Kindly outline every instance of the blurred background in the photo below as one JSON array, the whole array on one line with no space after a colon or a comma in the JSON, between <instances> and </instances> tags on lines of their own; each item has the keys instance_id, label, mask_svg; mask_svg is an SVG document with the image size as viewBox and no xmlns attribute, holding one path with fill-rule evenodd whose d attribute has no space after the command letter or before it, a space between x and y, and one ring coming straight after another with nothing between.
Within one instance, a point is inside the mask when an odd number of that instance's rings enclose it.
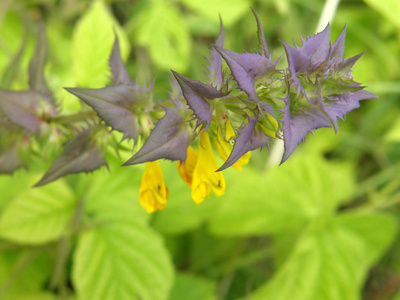
<instances>
[{"instance_id":1,"label":"blurred background","mask_svg":"<svg viewBox=\"0 0 400 300\"><path fill-rule=\"evenodd\" d=\"M281 166L270 163L268 151L255 152L242 173L235 170L224 171L227 188L224 196L207 199L198 207L191 199L191 191L179 177L175 163L162 162L163 173L170 192L169 203L163 211L149 215L138 205L138 195L143 166L119 167L132 153L128 150L119 157L111 150L108 156L109 170L102 168L90 174L69 175L43 187L31 188L45 172L61 149L58 143L33 143L28 165L10 175L0 175L0 299L20 300L77 299L87 300L160 299L222 299L325 300L366 299L371 300L400 299L400 238L398 234L400 209L400 2L396 0L341 0L331 23L331 43L346 25L345 59L366 51L353 68L353 76L380 99L361 102L360 108L347 114L346 121L340 122L338 135L331 129L320 129L295 151L291 158ZM133 1L112 0L102 1L68 0L0 0L0 89L21 91L28 89L28 65L34 49L36 33L41 22L47 30L48 50L45 78L63 116L73 115L82 109L82 103L62 87L101 88L110 83L108 61L116 30L120 39L122 55L130 75L142 84L151 82L155 78L154 101L167 101L171 69L193 79L205 80L205 59L218 34L220 13L225 29L225 48L238 52L250 51L257 46L256 25L250 6L258 13L264 28L266 40L274 61L285 53L280 41L301 43L300 36L314 35L325 1L321 0L176 0ZM283 56L277 66L284 68L288 65Z\"/></svg>"}]
</instances>

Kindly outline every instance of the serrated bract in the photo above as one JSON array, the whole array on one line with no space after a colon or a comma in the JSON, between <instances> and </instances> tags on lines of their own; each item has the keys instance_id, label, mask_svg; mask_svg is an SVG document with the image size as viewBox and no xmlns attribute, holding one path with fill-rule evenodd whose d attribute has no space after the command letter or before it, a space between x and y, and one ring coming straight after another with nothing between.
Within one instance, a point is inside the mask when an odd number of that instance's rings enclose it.
<instances>
[{"instance_id":1,"label":"serrated bract","mask_svg":"<svg viewBox=\"0 0 400 300\"><path fill-rule=\"evenodd\" d=\"M163 159L185 161L186 159L187 148L193 139L193 133L187 121L189 114L186 105L181 102L175 102L175 108L169 108L165 107L165 115L157 123L144 144L136 154L124 164L125 166L143 163Z\"/></svg>"},{"instance_id":2,"label":"serrated bract","mask_svg":"<svg viewBox=\"0 0 400 300\"><path fill-rule=\"evenodd\" d=\"M282 111L282 126L284 143L285 147L282 162L286 161L293 152L301 140L305 138L307 133L322 127L333 127L337 132L338 126L338 118L344 119L347 112L359 107L359 100L378 98L373 94L364 90L360 83L354 81L351 75L351 68L362 54L357 55L348 59L343 60L345 32L345 28L331 47L329 40L330 26L328 25L322 32L302 41L302 47L293 47L283 42L289 65L288 71L289 76L287 96L283 98L286 106ZM291 89L292 85L298 93L293 93Z\"/></svg>"},{"instance_id":3,"label":"serrated bract","mask_svg":"<svg viewBox=\"0 0 400 300\"><path fill-rule=\"evenodd\" d=\"M111 86L100 89L66 88L66 90L80 98L80 99L93 108L104 121L115 130L117 130L123 133L123 139L132 139L137 142L138 136L143 132L139 123L139 114L148 111L152 108L152 86L148 87L141 87L136 81L135 85L121 85Z\"/></svg>"},{"instance_id":4,"label":"serrated bract","mask_svg":"<svg viewBox=\"0 0 400 300\"><path fill-rule=\"evenodd\" d=\"M176 79L182 90L183 95L186 100L188 105L191 110L192 108L196 121L197 119L196 127L203 126L205 131L210 125L212 114L212 108L209 101L214 99L223 97L227 95L228 93L218 89L214 87L210 84L205 84L199 81L193 80L186 77L176 72L172 71Z\"/></svg>"},{"instance_id":5,"label":"serrated bract","mask_svg":"<svg viewBox=\"0 0 400 300\"><path fill-rule=\"evenodd\" d=\"M36 187L44 185L66 175L84 172L91 172L103 166L107 166L102 150L97 143L98 137L96 136L97 132L90 129L86 129L67 142L61 155L55 159L50 168L35 186Z\"/></svg>"}]
</instances>

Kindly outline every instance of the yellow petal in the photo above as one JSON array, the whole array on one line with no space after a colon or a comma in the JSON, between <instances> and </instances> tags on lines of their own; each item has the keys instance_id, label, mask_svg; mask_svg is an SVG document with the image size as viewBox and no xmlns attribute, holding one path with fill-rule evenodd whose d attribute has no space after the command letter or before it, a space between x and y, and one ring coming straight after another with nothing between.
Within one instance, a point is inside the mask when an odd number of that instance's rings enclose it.
<instances>
[{"instance_id":1,"label":"yellow petal","mask_svg":"<svg viewBox=\"0 0 400 300\"><path fill-rule=\"evenodd\" d=\"M189 146L187 150L187 156L186 160L182 163L178 161L177 164L178 170L181 177L190 187L192 183L193 172L197 161L197 154L191 146Z\"/></svg>"},{"instance_id":2,"label":"yellow petal","mask_svg":"<svg viewBox=\"0 0 400 300\"><path fill-rule=\"evenodd\" d=\"M227 160L232 151L234 143L233 139L237 136L236 135L229 120L227 120L225 127L225 139L223 136L221 127L218 127L217 132L217 139L214 139L214 144L220 157L223 161ZM242 166L248 163L252 152L247 152L237 161L231 166L238 170L242 172Z\"/></svg>"},{"instance_id":3,"label":"yellow petal","mask_svg":"<svg viewBox=\"0 0 400 300\"><path fill-rule=\"evenodd\" d=\"M221 172L215 172L218 168L216 160L213 153L209 137L206 132L201 134L198 146L198 157L196 165L193 172L192 187L192 198L196 204L200 204L204 199L205 197L209 197L210 188L216 196L220 196L224 194L225 188L225 183L224 178Z\"/></svg>"},{"instance_id":4,"label":"yellow petal","mask_svg":"<svg viewBox=\"0 0 400 300\"><path fill-rule=\"evenodd\" d=\"M167 204L169 191L165 184L162 173L160 165L158 161L146 163L145 170L142 177L141 184L139 192L139 202L142 207L145 208L148 213L154 212L158 210L162 210Z\"/></svg>"}]
</instances>

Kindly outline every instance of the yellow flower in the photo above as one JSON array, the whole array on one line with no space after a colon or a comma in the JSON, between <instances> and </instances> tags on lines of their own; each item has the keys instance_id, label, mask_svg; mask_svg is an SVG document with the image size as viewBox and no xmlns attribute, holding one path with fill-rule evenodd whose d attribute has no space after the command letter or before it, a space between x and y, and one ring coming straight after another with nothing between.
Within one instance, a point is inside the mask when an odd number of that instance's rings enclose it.
<instances>
[{"instance_id":1,"label":"yellow flower","mask_svg":"<svg viewBox=\"0 0 400 300\"><path fill-rule=\"evenodd\" d=\"M187 156L186 160L182 163L178 161L177 160L177 165L179 173L182 179L191 187L194 168L195 168L197 160L197 154L191 146L189 146L187 150Z\"/></svg>"},{"instance_id":2,"label":"yellow flower","mask_svg":"<svg viewBox=\"0 0 400 300\"><path fill-rule=\"evenodd\" d=\"M198 145L198 157L196 165L193 171L192 186L192 198L195 203L199 204L203 201L205 197L209 198L211 189L216 196L223 196L225 189L225 183L224 178L221 172L215 172L218 168L216 160L213 153L210 141L208 134L205 131L200 137Z\"/></svg>"},{"instance_id":3,"label":"yellow flower","mask_svg":"<svg viewBox=\"0 0 400 300\"><path fill-rule=\"evenodd\" d=\"M225 128L225 137L223 137L221 127L218 127L217 134L217 138L214 139L214 144L220 157L223 161L227 160L233 148L234 140L233 140L236 136L231 124L229 120L227 120ZM242 166L248 163L252 152L248 152L243 156L231 166L242 172Z\"/></svg>"},{"instance_id":4,"label":"yellow flower","mask_svg":"<svg viewBox=\"0 0 400 300\"><path fill-rule=\"evenodd\" d=\"M148 213L152 213L158 210L162 210L165 206L167 204L169 191L164 181L160 165L158 161L148 162L147 161L144 173L142 177L141 184L139 192L139 202L142 207L145 208Z\"/></svg>"}]
</instances>

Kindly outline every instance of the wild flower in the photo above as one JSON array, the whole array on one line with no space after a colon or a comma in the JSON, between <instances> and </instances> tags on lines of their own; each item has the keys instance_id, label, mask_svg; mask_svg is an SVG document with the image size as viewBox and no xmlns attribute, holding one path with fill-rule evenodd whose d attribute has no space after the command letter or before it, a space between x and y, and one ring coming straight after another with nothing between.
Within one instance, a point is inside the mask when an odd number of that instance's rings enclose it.
<instances>
[{"instance_id":1,"label":"wild flower","mask_svg":"<svg viewBox=\"0 0 400 300\"><path fill-rule=\"evenodd\" d=\"M173 71L173 84L181 89L161 105L153 102L153 83L141 86L136 79L133 83L121 58L118 39L116 37L109 61L113 85L98 89L76 88L66 88L69 92L75 95L93 109L104 123L83 130L66 144L63 154L59 156L37 185L45 184L67 174L93 170L107 164L104 158L104 143L99 143L96 139L110 140L107 126L122 133L122 139L133 139L135 153L124 165L146 164L140 189L139 202L150 213L164 208L167 202L168 193L158 160L162 159L177 161L177 169L183 180L190 187L193 201L198 205L213 192L217 196L222 196L225 190L225 181L221 171L232 166L240 171L249 161L251 151L268 147L277 139L284 139L284 151L281 163L285 162L308 133L322 127L331 127L338 131L338 118L344 119L346 113L358 107L360 100L377 98L352 78L351 69L362 54L347 59L343 59L346 27L332 45L330 41L330 25L321 32L301 40L301 46L282 43L288 63L287 69L277 69L278 60L273 61L265 39L263 28L257 14L253 11L257 25L258 47L250 52L237 53L224 48L224 31L222 23L219 34L210 52L207 83L195 80ZM56 112L53 99L48 90L43 75L44 61L32 59L30 66L30 90L22 92L0 90L0 117L5 114L7 125L2 130L15 131L15 126L33 134L41 134L42 124L49 124L48 119L55 118ZM3 167L4 172L12 173L14 169L24 164L12 155L12 163ZM45 51L42 29L36 52L39 58ZM215 149L224 163L218 164L214 155ZM47 105L47 113L43 115L43 103ZM225 60L227 68L222 67Z\"/></svg>"},{"instance_id":2,"label":"wild flower","mask_svg":"<svg viewBox=\"0 0 400 300\"><path fill-rule=\"evenodd\" d=\"M352 79L351 68L361 55L343 60L345 32L345 27L333 45L329 42L330 30L329 24L322 32L302 40L301 46L292 46L282 41L288 64L288 69L276 69L277 61L273 62L264 36L264 32L257 14L253 11L257 23L259 48L251 52L237 53L224 48L224 33L222 22L219 35L211 50L208 69L208 82L203 83L172 71L175 79L181 90L179 95L170 97L170 106L158 106L150 101L150 88L132 85L119 56L117 40L110 61L115 86L97 90L68 89L96 109L106 123L123 132L124 136L136 139L138 135L143 135L139 120L138 110L150 116L152 112L164 109L164 115L158 120L151 119L150 123L155 125L145 139L143 146L124 165L147 163L144 178L150 178L149 163L162 159L177 161L178 171L182 178L192 189L192 200L199 205L212 191L217 196L221 196L225 189L225 182L221 171L232 166L241 171L243 166L248 163L251 151L268 146L276 139L284 139L284 150L282 162L286 161L307 133L322 127L332 127L337 131L339 118L343 119L346 113L358 107L360 100L376 98L372 93L367 92L361 84ZM148 180L142 179L140 203L150 212L163 208L166 203L143 195L151 195ZM121 118L112 119L117 116L115 112L107 108L103 102L116 102L130 112L125 114L117 113ZM213 147L224 162L219 167L214 156ZM198 140L197 153L190 145ZM130 116L129 122L122 121L125 116ZM223 69L223 60L227 63L228 69ZM154 176L154 180L160 182L160 175ZM211 135L214 147L210 142ZM162 187L163 195L167 194Z\"/></svg>"}]
</instances>

